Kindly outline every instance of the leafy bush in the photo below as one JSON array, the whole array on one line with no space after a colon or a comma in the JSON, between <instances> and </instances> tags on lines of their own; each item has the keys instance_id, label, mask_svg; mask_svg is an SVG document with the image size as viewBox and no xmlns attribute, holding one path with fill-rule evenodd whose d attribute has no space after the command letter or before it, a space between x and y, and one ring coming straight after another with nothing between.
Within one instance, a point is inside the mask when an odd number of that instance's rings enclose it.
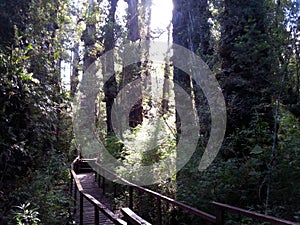
<instances>
[{"instance_id":1,"label":"leafy bush","mask_svg":"<svg viewBox=\"0 0 300 225\"><path fill-rule=\"evenodd\" d=\"M67 167L66 163L69 152L72 135L69 112L67 112L68 104L65 97L56 90L58 83L42 83L30 72L32 65L29 55L34 51L33 46L29 45L26 47L16 47L0 52L0 128L0 195L1 199L0 206L0 218L5 216L12 221L13 217L9 212L14 205L18 205L24 202L29 202L39 210L39 219L46 224L60 224L63 220L67 221L67 206L69 200L65 192L67 176Z\"/></svg>"},{"instance_id":2,"label":"leafy bush","mask_svg":"<svg viewBox=\"0 0 300 225\"><path fill-rule=\"evenodd\" d=\"M40 220L38 217L39 213L38 213L37 209L30 209L30 203L26 203L28 204L21 204L20 206L16 206L17 210L15 211L14 212L14 219L18 225L38 225L40 221Z\"/></svg>"}]
</instances>

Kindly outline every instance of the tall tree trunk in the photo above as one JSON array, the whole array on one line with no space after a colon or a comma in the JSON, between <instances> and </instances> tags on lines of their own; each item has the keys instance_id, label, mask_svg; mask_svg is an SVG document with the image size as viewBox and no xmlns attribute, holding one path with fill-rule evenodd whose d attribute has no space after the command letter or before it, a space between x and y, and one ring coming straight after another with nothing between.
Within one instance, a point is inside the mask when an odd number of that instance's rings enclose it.
<instances>
[{"instance_id":1,"label":"tall tree trunk","mask_svg":"<svg viewBox=\"0 0 300 225\"><path fill-rule=\"evenodd\" d=\"M211 17L211 13L210 13L208 4L208 0L203 0L199 1L190 1L196 4L196 6L192 8L197 9L192 13L194 14L195 26L196 30L198 28L199 41L200 55L204 61L206 61L208 56L210 56L213 54L213 50L211 44L210 45L211 35L211 31L210 29L211 27L209 23L209 18Z\"/></svg>"},{"instance_id":2,"label":"tall tree trunk","mask_svg":"<svg viewBox=\"0 0 300 225\"><path fill-rule=\"evenodd\" d=\"M223 30L221 39L220 54L222 61L222 72L220 75L220 80L223 86L225 99L226 100L228 117L227 131L227 135L235 133L239 130L248 129L252 125L259 122L266 122L270 125L270 130L273 129L272 110L270 106L272 90L272 81L276 81L276 73L270 64L271 50L270 41L267 35L266 25L266 17L264 1L259 0L251 1L244 0L237 2L229 0L224 0L225 8L221 23ZM245 146L246 139L241 139L231 147L230 151L240 156L247 154L241 146ZM265 45L258 45L258 43L265 43ZM230 158L232 153L228 152ZM251 27L250 31L247 27ZM275 56L272 60L276 60Z\"/></svg>"},{"instance_id":3,"label":"tall tree trunk","mask_svg":"<svg viewBox=\"0 0 300 225\"><path fill-rule=\"evenodd\" d=\"M164 116L169 110L169 103L171 87L170 88L171 70L170 60L169 51L168 54L165 59L164 76L163 90L161 106L161 116ZM170 44L171 36L171 32L170 27L171 29L171 23L168 27L168 48L170 48L171 42Z\"/></svg>"},{"instance_id":4,"label":"tall tree trunk","mask_svg":"<svg viewBox=\"0 0 300 225\"><path fill-rule=\"evenodd\" d=\"M139 19L139 13L138 9L139 1L137 0L125 0L125 1L128 5L127 25L128 31L128 40L134 42L140 39Z\"/></svg>"},{"instance_id":5,"label":"tall tree trunk","mask_svg":"<svg viewBox=\"0 0 300 225\"><path fill-rule=\"evenodd\" d=\"M93 17L95 16L96 2L93 0L88 0L88 7L86 27L82 34L81 39L84 43L83 71L83 75L81 85L82 88L84 83L88 82L92 83L92 79L90 75L85 73L92 64L96 61L97 57L95 52L96 36L96 23ZM90 126L82 127L78 128L80 129L84 128L90 130L86 133L90 134L94 132L92 124L97 124L97 110L96 112L97 106L95 108L96 102L90 102L94 97L94 93L92 93L96 90L92 88L90 93L87 88L91 88L85 86L83 91L81 92L85 93L78 104L80 104L80 108L86 109L91 108L91 104L94 104L95 109L93 117L87 118L88 122L86 123L91 125ZM79 148L78 155L89 158L98 157L98 155L94 153L90 154L86 152L82 152L81 148ZM79 136L75 138L80 138ZM85 155L82 154L85 153Z\"/></svg>"},{"instance_id":6,"label":"tall tree trunk","mask_svg":"<svg viewBox=\"0 0 300 225\"><path fill-rule=\"evenodd\" d=\"M131 43L141 39L139 19L140 14L139 11L139 0L125 0L128 5L127 25L128 33L128 39ZM129 127L135 127L143 122L143 118L142 93L142 89L141 84L135 89L137 90L135 94L137 99L138 99L132 107L129 116ZM122 78L121 88L130 83L134 80L141 78L141 68L139 63L134 65L130 65L123 69ZM126 101L127 96L123 96L123 101Z\"/></svg>"},{"instance_id":7,"label":"tall tree trunk","mask_svg":"<svg viewBox=\"0 0 300 225\"><path fill-rule=\"evenodd\" d=\"M192 42L192 38L194 34L192 31L193 27L190 27L190 10L187 1L183 0L173 0L173 19L172 17L173 31L172 35L173 37L173 43L184 47L191 50L194 50L194 43ZM185 103L188 108L193 109L195 108L193 90L192 79L190 75L184 72L175 66L174 69L173 82L181 87L190 97ZM180 116L176 110L182 105L180 94L175 91L175 99L176 121L177 139L177 143L179 142L181 133L181 123ZM180 174L182 170L177 173L176 181L178 185L177 188L177 196L179 201L181 198L181 193L183 193L183 188L187 188L180 185L181 181L186 178ZM177 160L176 164L180 166L181 161L184 157L184 153L177 151ZM195 112L188 112L187 110L186 114L193 120L193 118L196 120ZM176 47L173 51L173 57L180 57L180 53L176 52Z\"/></svg>"},{"instance_id":8,"label":"tall tree trunk","mask_svg":"<svg viewBox=\"0 0 300 225\"><path fill-rule=\"evenodd\" d=\"M75 43L74 45L72 65L72 70L70 80L71 83L70 88L70 93L71 97L74 97L77 90L77 87L79 83L79 64L80 60L79 51L79 43Z\"/></svg>"},{"instance_id":9,"label":"tall tree trunk","mask_svg":"<svg viewBox=\"0 0 300 225\"><path fill-rule=\"evenodd\" d=\"M114 68L114 55L112 54L105 54L105 63L103 66L103 73L105 74L109 74L113 75L109 79L104 86L105 99L106 105L106 115L107 133L113 133L113 130L111 118L111 112L115 97L116 97L117 93L117 83ZM108 18L106 24L104 28L105 35L104 36L104 52L112 51L115 46L115 31L116 23L115 16L118 0L110 0L109 3L110 4Z\"/></svg>"},{"instance_id":10,"label":"tall tree trunk","mask_svg":"<svg viewBox=\"0 0 300 225\"><path fill-rule=\"evenodd\" d=\"M189 34L190 46L190 50L197 54L206 62L208 61L209 57L211 57L213 53L212 47L210 43L211 39L211 27L209 23L209 19L211 16L208 4L208 0L202 0L198 1L191 1L188 3L189 7ZM201 129L200 132L203 139L201 140L205 146L209 137L210 127L210 112L208 104L206 98L198 84L193 83L192 85L196 109L198 116Z\"/></svg>"},{"instance_id":11,"label":"tall tree trunk","mask_svg":"<svg viewBox=\"0 0 300 225\"><path fill-rule=\"evenodd\" d=\"M88 22L87 22L85 31L83 33L81 38L84 42L84 50L83 67L83 71L86 71L89 66L96 60L96 53L94 52L96 40L96 25L94 21L96 20L92 19L90 19L94 16L94 12L96 7L96 2L93 0L88 0L88 5L89 3L88 10L88 18L89 16Z\"/></svg>"},{"instance_id":12,"label":"tall tree trunk","mask_svg":"<svg viewBox=\"0 0 300 225\"><path fill-rule=\"evenodd\" d=\"M149 60L150 42L149 43L147 42L144 49L143 48L141 59L143 63L142 64L142 75L141 73L143 88L142 86L143 104L143 116L150 117L149 112L151 109L153 105L151 93L152 87L152 81L150 69L151 65L151 63ZM142 7L141 23L140 27L141 31L141 39L145 41L150 41L151 32L151 12L152 0L142 0L141 8Z\"/></svg>"},{"instance_id":13,"label":"tall tree trunk","mask_svg":"<svg viewBox=\"0 0 300 225\"><path fill-rule=\"evenodd\" d=\"M191 38L190 39L191 31L189 21L189 14L190 12L186 5L187 5L185 0L173 0L173 16L172 21L173 27L173 31L172 35L173 39L173 43L184 47L189 49L193 48L193 44ZM192 94L192 85L191 87L192 81L190 75L187 74L175 67L174 70L174 82L181 86L191 97ZM180 133L180 117L179 119L177 115L176 119L177 129L178 133ZM175 95L175 105L176 103L176 96L176 92ZM174 55L176 56L177 54L174 50Z\"/></svg>"}]
</instances>

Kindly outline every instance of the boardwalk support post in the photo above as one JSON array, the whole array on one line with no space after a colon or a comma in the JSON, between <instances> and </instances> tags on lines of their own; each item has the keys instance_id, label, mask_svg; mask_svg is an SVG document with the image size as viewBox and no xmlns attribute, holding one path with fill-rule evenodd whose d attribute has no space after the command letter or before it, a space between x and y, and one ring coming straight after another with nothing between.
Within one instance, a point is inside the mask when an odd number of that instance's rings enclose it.
<instances>
[{"instance_id":1,"label":"boardwalk support post","mask_svg":"<svg viewBox=\"0 0 300 225\"><path fill-rule=\"evenodd\" d=\"M74 215L76 212L76 205L77 193L77 189L78 188L74 187Z\"/></svg>"},{"instance_id":2,"label":"boardwalk support post","mask_svg":"<svg viewBox=\"0 0 300 225\"><path fill-rule=\"evenodd\" d=\"M83 194L81 190L80 193L80 225L83 225Z\"/></svg>"},{"instance_id":3,"label":"boardwalk support post","mask_svg":"<svg viewBox=\"0 0 300 225\"><path fill-rule=\"evenodd\" d=\"M101 185L101 178L100 174L97 175L98 179L98 186L100 189Z\"/></svg>"},{"instance_id":4,"label":"boardwalk support post","mask_svg":"<svg viewBox=\"0 0 300 225\"><path fill-rule=\"evenodd\" d=\"M157 198L157 202L158 214L158 225L162 225L162 214L161 199L159 198Z\"/></svg>"},{"instance_id":5,"label":"boardwalk support post","mask_svg":"<svg viewBox=\"0 0 300 225\"><path fill-rule=\"evenodd\" d=\"M97 207L95 204L94 209L94 223L95 225L99 225L99 212Z\"/></svg>"},{"instance_id":6,"label":"boardwalk support post","mask_svg":"<svg viewBox=\"0 0 300 225\"><path fill-rule=\"evenodd\" d=\"M117 196L117 183L115 183L113 184L114 188L114 198L118 197Z\"/></svg>"},{"instance_id":7,"label":"boardwalk support post","mask_svg":"<svg viewBox=\"0 0 300 225\"><path fill-rule=\"evenodd\" d=\"M102 177L102 186L103 194L104 196L106 192L105 187L105 177Z\"/></svg>"},{"instance_id":8,"label":"boardwalk support post","mask_svg":"<svg viewBox=\"0 0 300 225\"><path fill-rule=\"evenodd\" d=\"M72 197L73 185L73 176L71 173L70 186L70 194Z\"/></svg>"},{"instance_id":9,"label":"boardwalk support post","mask_svg":"<svg viewBox=\"0 0 300 225\"><path fill-rule=\"evenodd\" d=\"M129 186L129 208L133 210L133 187L131 186Z\"/></svg>"},{"instance_id":10,"label":"boardwalk support post","mask_svg":"<svg viewBox=\"0 0 300 225\"><path fill-rule=\"evenodd\" d=\"M220 208L217 208L216 211L216 225L224 225L224 210Z\"/></svg>"}]
</instances>

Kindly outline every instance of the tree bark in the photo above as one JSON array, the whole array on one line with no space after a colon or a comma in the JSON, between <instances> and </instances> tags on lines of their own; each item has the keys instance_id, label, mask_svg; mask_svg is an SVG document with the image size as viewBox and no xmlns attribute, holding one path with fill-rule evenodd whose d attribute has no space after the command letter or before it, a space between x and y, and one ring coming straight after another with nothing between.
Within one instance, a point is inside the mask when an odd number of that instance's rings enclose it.
<instances>
[{"instance_id":1,"label":"tree bark","mask_svg":"<svg viewBox=\"0 0 300 225\"><path fill-rule=\"evenodd\" d=\"M139 17L138 6L138 0L125 0L125 1L128 5L128 16L127 20L128 34L128 40L134 42L140 39L140 33L138 17Z\"/></svg>"},{"instance_id":2,"label":"tree bark","mask_svg":"<svg viewBox=\"0 0 300 225\"><path fill-rule=\"evenodd\" d=\"M108 134L113 133L113 130L111 118L111 112L115 97L116 97L118 91L116 78L114 68L114 55L112 54L105 54L105 65L103 65L103 73L106 74L110 74L111 76L104 86L105 99L106 105L106 116L107 132ZM106 24L104 28L105 33L104 38L104 52L112 51L115 46L115 31L116 23L115 16L118 0L110 0L109 3L110 3L109 10L108 18Z\"/></svg>"},{"instance_id":3,"label":"tree bark","mask_svg":"<svg viewBox=\"0 0 300 225\"><path fill-rule=\"evenodd\" d=\"M73 53L72 71L70 79L71 83L70 88L70 93L71 97L74 97L77 90L77 87L79 83L78 76L79 78L79 64L80 60L79 51L79 43L75 43Z\"/></svg>"},{"instance_id":4,"label":"tree bark","mask_svg":"<svg viewBox=\"0 0 300 225\"><path fill-rule=\"evenodd\" d=\"M92 20L88 20L85 31L83 33L81 38L84 42L84 46L85 48L83 62L83 70L86 71L89 66L97 59L96 55L93 50L94 50L96 41L96 25L94 21ZM93 0L89 0L88 3L89 4L88 9L88 16L91 17L93 16L93 11L95 10L96 4Z\"/></svg>"},{"instance_id":5,"label":"tree bark","mask_svg":"<svg viewBox=\"0 0 300 225\"><path fill-rule=\"evenodd\" d=\"M128 5L127 25L128 33L128 37L127 37L130 42L135 42L141 39L141 27L139 23L139 15L140 17L139 8L139 0L127 0L125 1ZM143 118L142 93L142 89L141 84L137 87L136 95L138 100L136 102L132 107L129 116L129 127L135 127L143 122ZM141 79L141 63L137 63L133 65L130 65L123 69L122 78L122 82L120 85L120 89L131 82L136 79ZM126 96L123 96L123 101L126 101Z\"/></svg>"}]
</instances>

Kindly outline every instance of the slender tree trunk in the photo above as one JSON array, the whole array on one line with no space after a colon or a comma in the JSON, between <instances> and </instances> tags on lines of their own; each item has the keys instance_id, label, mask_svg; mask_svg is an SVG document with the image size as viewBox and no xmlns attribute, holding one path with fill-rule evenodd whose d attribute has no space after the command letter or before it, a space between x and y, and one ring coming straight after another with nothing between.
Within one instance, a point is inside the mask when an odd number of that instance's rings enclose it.
<instances>
[{"instance_id":1,"label":"slender tree trunk","mask_svg":"<svg viewBox=\"0 0 300 225\"><path fill-rule=\"evenodd\" d=\"M296 57L296 88L295 86L296 90L296 92L297 100L295 101L299 102L300 100L300 67L299 69L300 61L300 56L299 47L296 42L295 44L294 42L295 47ZM295 31L294 33L295 37L297 35Z\"/></svg>"},{"instance_id":2,"label":"slender tree trunk","mask_svg":"<svg viewBox=\"0 0 300 225\"><path fill-rule=\"evenodd\" d=\"M141 73L143 86L142 88L143 96L143 104L144 102L143 109L143 116L151 117L151 115L149 115L149 112L153 106L152 98L151 94L152 90L152 86L151 67L151 63L149 60L150 43L147 43L145 47L142 52L141 60L143 61L142 68L142 75ZM144 40L148 41L150 40L151 32L151 10L152 0L142 0L142 6L141 4L142 9L142 13L141 17L142 23L140 27L141 29L141 39Z\"/></svg>"},{"instance_id":3,"label":"slender tree trunk","mask_svg":"<svg viewBox=\"0 0 300 225\"><path fill-rule=\"evenodd\" d=\"M168 54L165 59L164 77L163 90L161 106L161 116L164 116L169 110L169 108L170 90L171 68L170 61L170 57ZM170 47L171 43L170 44L171 37L171 33L170 29L171 27L171 23L168 27L168 48Z\"/></svg>"},{"instance_id":4,"label":"slender tree trunk","mask_svg":"<svg viewBox=\"0 0 300 225\"><path fill-rule=\"evenodd\" d=\"M79 64L80 60L79 51L79 43L75 43L73 52L73 56L72 69L70 80L71 83L70 88L70 93L71 97L74 97L77 90L77 88L79 81L78 79L79 75Z\"/></svg>"},{"instance_id":5,"label":"slender tree trunk","mask_svg":"<svg viewBox=\"0 0 300 225\"><path fill-rule=\"evenodd\" d=\"M139 3L138 0L125 0L125 1L128 5L127 25L128 31L128 40L134 42L140 39L139 18L138 3Z\"/></svg>"}]
</instances>

